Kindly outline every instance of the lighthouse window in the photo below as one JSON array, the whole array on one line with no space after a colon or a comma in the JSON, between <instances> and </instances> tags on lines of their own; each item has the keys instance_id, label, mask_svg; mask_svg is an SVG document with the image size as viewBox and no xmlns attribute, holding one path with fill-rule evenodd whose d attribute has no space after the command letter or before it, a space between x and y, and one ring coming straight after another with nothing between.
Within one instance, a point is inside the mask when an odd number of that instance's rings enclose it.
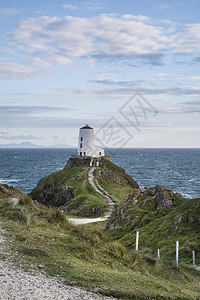
<instances>
[{"instance_id":1,"label":"lighthouse window","mask_svg":"<svg viewBox=\"0 0 200 300\"><path fill-rule=\"evenodd\" d=\"M101 152L99 152L99 155L101 155Z\"/></svg>"},{"instance_id":2,"label":"lighthouse window","mask_svg":"<svg viewBox=\"0 0 200 300\"><path fill-rule=\"evenodd\" d=\"M80 145L80 148L82 148L82 142Z\"/></svg>"},{"instance_id":3,"label":"lighthouse window","mask_svg":"<svg viewBox=\"0 0 200 300\"><path fill-rule=\"evenodd\" d=\"M81 137L80 140L83 141L83 137Z\"/></svg>"}]
</instances>

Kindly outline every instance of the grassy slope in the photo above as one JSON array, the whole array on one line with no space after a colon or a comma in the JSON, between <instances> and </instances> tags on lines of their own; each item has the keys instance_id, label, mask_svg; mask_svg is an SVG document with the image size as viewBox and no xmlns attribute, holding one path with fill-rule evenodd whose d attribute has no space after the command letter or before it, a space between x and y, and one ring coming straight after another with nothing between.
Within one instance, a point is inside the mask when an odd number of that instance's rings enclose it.
<instances>
[{"instance_id":1,"label":"grassy slope","mask_svg":"<svg viewBox=\"0 0 200 300\"><path fill-rule=\"evenodd\" d=\"M7 230L7 235L12 242L9 247L11 248L15 256L16 262L23 264L26 269L37 268L38 264L44 264L44 273L54 276L60 276L65 282L77 285L81 285L94 290L98 290L105 294L127 299L196 299L200 293L200 275L198 271L181 266L177 269L172 263L164 264L151 257L145 256L125 247L107 232L104 232L105 224L92 224L84 226L74 226L66 222L64 214L57 209L47 208L41 205L34 205L28 197L21 198L19 204L15 205L1 197L0 200L0 219ZM171 269L175 270L172 275Z\"/></svg>"},{"instance_id":2,"label":"grassy slope","mask_svg":"<svg viewBox=\"0 0 200 300\"><path fill-rule=\"evenodd\" d=\"M40 181L35 189L36 190L41 191L46 189L50 187L56 190L56 187L62 185L67 185L67 187L74 189L75 193L75 198L67 207L71 214L75 213L75 210L82 206L82 213L86 212L87 216L95 214L91 210L97 207L102 207L107 205L107 200L93 189L88 181L88 167L81 166L70 169L64 170L51 174ZM101 215L105 210L103 208Z\"/></svg>"},{"instance_id":3,"label":"grassy slope","mask_svg":"<svg viewBox=\"0 0 200 300\"><path fill-rule=\"evenodd\" d=\"M114 182L106 180L99 176L95 176L97 179L100 185L101 186L105 189L115 202L118 202L123 200L127 198L128 195L132 189L130 185L128 184L127 183L126 176L129 177L129 176L121 172L121 168L107 160L102 160L100 163L100 167L99 165L98 170L103 170L107 169L110 170L119 177L120 181L120 185Z\"/></svg>"},{"instance_id":4,"label":"grassy slope","mask_svg":"<svg viewBox=\"0 0 200 300\"><path fill-rule=\"evenodd\" d=\"M188 218L192 216L196 218L200 218L200 199L185 199L179 196L174 196L174 206L157 210L155 206L155 203L151 197L147 198L146 205L143 206L144 198L141 198L135 206L129 202L126 203L126 219L130 219L129 225L125 225L121 224L119 229L109 232L109 235L118 240L124 245L131 244L134 249L135 245L136 230L140 230L140 239L139 243L141 251L156 254L159 247L161 255L171 258L175 258L175 244L178 239L180 246L180 260L190 263L192 262L192 251L195 250L197 259L200 265L200 226L198 221L188 222ZM172 227L175 217L181 216L182 220L176 229Z\"/></svg>"}]
</instances>

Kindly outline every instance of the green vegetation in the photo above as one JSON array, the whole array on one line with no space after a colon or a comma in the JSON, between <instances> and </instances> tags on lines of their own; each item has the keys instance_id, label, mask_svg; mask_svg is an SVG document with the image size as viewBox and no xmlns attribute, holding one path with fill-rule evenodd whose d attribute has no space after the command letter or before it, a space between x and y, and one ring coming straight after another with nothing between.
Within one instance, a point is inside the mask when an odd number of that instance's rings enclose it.
<instances>
[{"instance_id":1,"label":"green vegetation","mask_svg":"<svg viewBox=\"0 0 200 300\"><path fill-rule=\"evenodd\" d=\"M0 220L6 230L7 240L7 246L12 251L13 259L26 269L37 269L39 264L45 265L41 272L64 280L67 284L78 285L106 295L111 295L123 299L197 299L200 294L200 272L182 265L177 268L173 262L159 261L150 255L144 255L134 251L135 230L140 229L140 248L145 247L153 248L152 236L154 233L154 246L164 240L155 234L156 225L164 237L167 226L167 216L169 216L168 227L172 219L170 209L176 215L178 211L178 205L182 205L181 211L185 214L184 208L189 209L192 214L197 214L195 208L199 200L192 201L190 207L186 199L182 202L177 196L176 207L169 208L151 213L151 200L144 208L155 222L158 216L158 223L150 222L149 235L147 224L143 228L144 209L138 206L143 202L139 201L135 208L140 220L133 224L133 228L129 225L125 226L121 224L120 228L114 231L104 231L106 224L105 222L90 224L83 226L74 226L66 221L65 214L58 209L47 207L32 201L27 195L20 194L18 203L8 200L10 198L9 187L5 186L9 194L0 197ZM197 229L191 221L192 227L187 231L186 224L180 228L185 229L182 235L191 242L196 238ZM178 233L169 231L175 241ZM132 241L132 246L125 245L128 241ZM134 214L134 209L130 204L131 214ZM174 249L173 243L168 246ZM191 234L191 240L188 239Z\"/></svg>"},{"instance_id":2,"label":"green vegetation","mask_svg":"<svg viewBox=\"0 0 200 300\"><path fill-rule=\"evenodd\" d=\"M95 172L95 177L97 178L98 182L103 189L108 193L115 202L119 202L127 198L129 194L132 190L134 188L138 188L138 187L137 183L133 180L131 176L127 175L124 170L120 167L107 160L103 159L100 161L100 165Z\"/></svg>"},{"instance_id":3,"label":"green vegetation","mask_svg":"<svg viewBox=\"0 0 200 300\"><path fill-rule=\"evenodd\" d=\"M88 180L88 167L84 166L80 166L60 171L53 173L39 181L39 182L35 189L31 192L31 196L38 201L46 205L59 206L63 210L71 214L75 214L86 216L95 216L104 214L107 206L107 202L105 198L95 191L90 184Z\"/></svg>"},{"instance_id":4,"label":"green vegetation","mask_svg":"<svg viewBox=\"0 0 200 300\"><path fill-rule=\"evenodd\" d=\"M124 201L118 208L118 212L123 207L123 216L125 216L125 222L121 220L119 214L114 217L112 221L118 229L108 231L109 236L121 242L124 246L128 245L132 248L135 248L135 241L136 231L140 231L139 248L142 252L147 252L153 255L157 255L157 249L160 249L161 257L169 260L175 258L175 244L178 239L180 246L180 261L188 264L192 264L192 251L196 251L197 263L200 264L200 228L199 224L200 216L200 199L185 199L180 196L176 195L173 198L174 206L164 208L157 210L153 197L141 197L137 200L137 204L130 201Z\"/></svg>"},{"instance_id":5,"label":"green vegetation","mask_svg":"<svg viewBox=\"0 0 200 300\"><path fill-rule=\"evenodd\" d=\"M37 186L33 190L30 195L31 195L32 199L49 206L61 207L65 211L70 214L86 216L100 216L104 214L107 208L107 199L95 191L88 180L88 173L90 169L88 166L88 161L83 161L78 158L73 158L71 162L69 159L68 163L70 166L70 162L79 166L56 172L40 180ZM110 196L117 202L126 199L128 195L133 188L138 188L138 184L133 180L131 176L127 175L124 170L111 162L102 158L100 161L100 166L96 169L94 174L99 183L100 186L107 191ZM81 164L85 163L87 165L78 165L79 162Z\"/></svg>"}]
</instances>

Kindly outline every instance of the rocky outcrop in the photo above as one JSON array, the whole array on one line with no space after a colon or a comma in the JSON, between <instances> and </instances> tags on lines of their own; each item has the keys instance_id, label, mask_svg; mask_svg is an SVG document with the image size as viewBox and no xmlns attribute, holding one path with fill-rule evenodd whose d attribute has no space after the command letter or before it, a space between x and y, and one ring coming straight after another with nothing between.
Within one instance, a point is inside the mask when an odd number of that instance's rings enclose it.
<instances>
[{"instance_id":1,"label":"rocky outcrop","mask_svg":"<svg viewBox=\"0 0 200 300\"><path fill-rule=\"evenodd\" d=\"M116 165L110 161L108 161L102 157L102 158L99 159L99 162L100 168L96 169L94 174L96 178L97 177L101 177L104 180L108 181L113 182L120 185L124 184L129 186L133 188L134 189L139 189L139 185L138 184L130 175L126 174L125 170L122 168Z\"/></svg>"},{"instance_id":2,"label":"rocky outcrop","mask_svg":"<svg viewBox=\"0 0 200 300\"><path fill-rule=\"evenodd\" d=\"M114 211L111 217L106 226L106 230L116 229L124 225L130 224L137 219L138 215L131 215L135 205L139 208L143 208L151 201L151 206L158 210L168 207L173 206L173 196L175 195L173 191L168 189L164 186L158 185L157 186L143 189L135 189L131 191L126 200L122 201L119 205ZM175 220L174 222L174 226L181 220L178 218L175 225ZM146 214L145 210L143 214Z\"/></svg>"},{"instance_id":3,"label":"rocky outcrop","mask_svg":"<svg viewBox=\"0 0 200 300\"><path fill-rule=\"evenodd\" d=\"M78 156L74 156L76 155L72 156L71 157L67 162L63 169L63 170L70 169L75 167L84 166L88 166L88 168L91 164L93 160L94 159L90 157Z\"/></svg>"},{"instance_id":4,"label":"rocky outcrop","mask_svg":"<svg viewBox=\"0 0 200 300\"><path fill-rule=\"evenodd\" d=\"M191 215L193 216L189 216L187 220L188 223L196 222L200 222L200 216L199 216Z\"/></svg>"},{"instance_id":5,"label":"rocky outcrop","mask_svg":"<svg viewBox=\"0 0 200 300\"><path fill-rule=\"evenodd\" d=\"M107 181L107 180L113 182L117 184L121 184L120 178L119 178L117 174L116 174L110 170L97 170L99 169L95 170L95 176L99 176L103 178L103 179Z\"/></svg>"},{"instance_id":6,"label":"rocky outcrop","mask_svg":"<svg viewBox=\"0 0 200 300\"><path fill-rule=\"evenodd\" d=\"M6 184L0 184L0 200L2 199L6 199L10 200L8 199L18 198L18 199L22 198L27 197L25 194L18 189L14 187L10 186Z\"/></svg>"},{"instance_id":7,"label":"rocky outcrop","mask_svg":"<svg viewBox=\"0 0 200 300\"><path fill-rule=\"evenodd\" d=\"M157 209L160 209L166 207L173 206L173 200L174 192L171 190L165 187L166 186L157 185L155 188L155 195L154 200L156 201Z\"/></svg>"},{"instance_id":8,"label":"rocky outcrop","mask_svg":"<svg viewBox=\"0 0 200 300\"><path fill-rule=\"evenodd\" d=\"M58 207L63 206L70 203L70 202L74 200L74 189L72 188L67 187L67 185L61 185L57 184L56 186L47 184L48 185L44 185L42 189L40 189L36 187L30 194L33 200L36 200L41 203L48 206L54 206Z\"/></svg>"},{"instance_id":9,"label":"rocky outcrop","mask_svg":"<svg viewBox=\"0 0 200 300\"><path fill-rule=\"evenodd\" d=\"M178 225L183 221L183 217L181 215L177 215L174 219L171 225L171 227L173 230L177 230L178 229Z\"/></svg>"},{"instance_id":10,"label":"rocky outcrop","mask_svg":"<svg viewBox=\"0 0 200 300\"><path fill-rule=\"evenodd\" d=\"M49 206L61 207L66 210L81 215L89 216L90 215L101 215L106 210L107 200L103 194L100 195L91 184L88 177L88 173L92 166L99 165L95 168L94 175L98 181L99 176L107 182L112 182L124 188L139 188L139 186L132 177L126 174L125 170L112 163L112 162L102 157L98 158L87 157L74 155L68 161L63 170L51 174L40 180L36 187L32 191L30 195L32 199ZM98 164L95 163L98 159Z\"/></svg>"}]
</instances>

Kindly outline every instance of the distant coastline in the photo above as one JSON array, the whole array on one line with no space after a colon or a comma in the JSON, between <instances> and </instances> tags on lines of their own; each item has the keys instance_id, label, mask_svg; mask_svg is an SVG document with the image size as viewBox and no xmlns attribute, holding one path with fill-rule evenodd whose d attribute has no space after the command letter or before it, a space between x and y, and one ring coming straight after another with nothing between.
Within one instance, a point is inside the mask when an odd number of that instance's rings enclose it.
<instances>
[{"instance_id":1,"label":"distant coastline","mask_svg":"<svg viewBox=\"0 0 200 300\"><path fill-rule=\"evenodd\" d=\"M38 149L50 149L54 148L59 149L76 149L76 146L69 145L65 144L59 144L47 146L48 145L37 145L30 142L22 142L20 143L16 143L0 144L0 149ZM200 147L173 147L175 148L169 147L131 147L127 148L125 147L122 149L200 149ZM112 149L118 149L116 148L109 148Z\"/></svg>"},{"instance_id":2,"label":"distant coastline","mask_svg":"<svg viewBox=\"0 0 200 300\"><path fill-rule=\"evenodd\" d=\"M1 148L4 149L14 148L18 149L16 148L28 149L28 148L32 149L36 148L40 149L49 148L76 148L70 145L60 144L50 146L36 145L30 142L23 142L18 144L17 143L1 144L0 145L0 150Z\"/></svg>"}]
</instances>

